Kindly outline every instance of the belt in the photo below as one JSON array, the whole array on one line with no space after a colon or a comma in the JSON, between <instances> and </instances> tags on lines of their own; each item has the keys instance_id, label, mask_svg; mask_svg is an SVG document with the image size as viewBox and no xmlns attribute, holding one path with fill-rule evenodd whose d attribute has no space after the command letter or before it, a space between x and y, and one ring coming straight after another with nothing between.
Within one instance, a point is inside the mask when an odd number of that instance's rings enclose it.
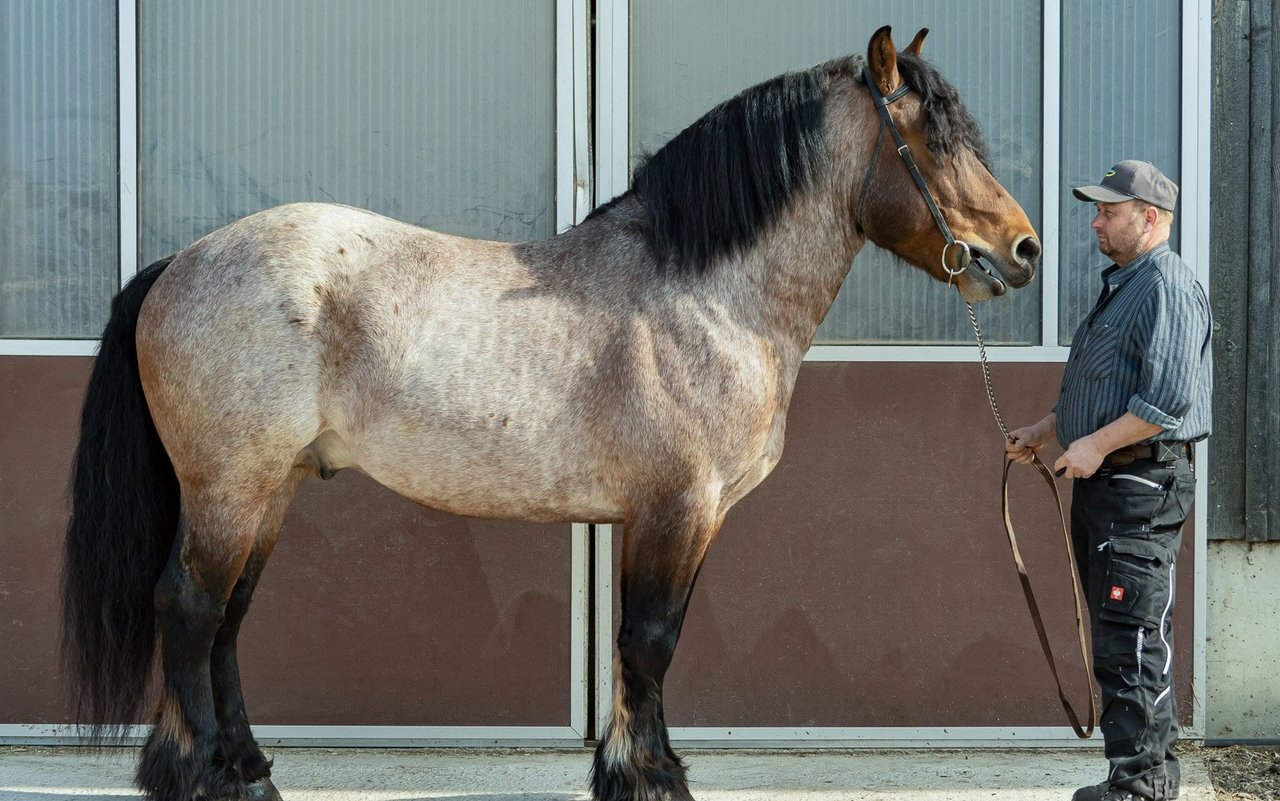
<instances>
[{"instance_id":1,"label":"belt","mask_svg":"<svg viewBox=\"0 0 1280 801\"><path fill-rule=\"evenodd\" d=\"M1143 460L1173 461L1178 458L1191 456L1191 443L1186 441L1172 441L1130 445L1116 450L1106 456L1104 460L1104 465L1113 467L1127 465L1135 461ZM1164 459L1158 458L1163 455Z\"/></svg>"}]
</instances>

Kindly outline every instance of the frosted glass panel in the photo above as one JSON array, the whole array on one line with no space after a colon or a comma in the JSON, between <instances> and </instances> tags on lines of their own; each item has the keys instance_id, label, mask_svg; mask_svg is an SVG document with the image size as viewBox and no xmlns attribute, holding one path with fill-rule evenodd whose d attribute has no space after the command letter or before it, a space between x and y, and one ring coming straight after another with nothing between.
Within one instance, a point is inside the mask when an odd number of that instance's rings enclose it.
<instances>
[{"instance_id":1,"label":"frosted glass panel","mask_svg":"<svg viewBox=\"0 0 1280 801\"><path fill-rule=\"evenodd\" d=\"M898 46L904 46L921 26L932 30L923 52L957 88L986 133L997 176L1023 206L1039 231L1041 171L1041 82L1042 32L1040 3L1029 0L910 0L893 4L891 15L884 6L831 0L793 3L753 0L736 4L729 14L723 4L646 0L632 3L631 153L633 157L657 148L719 102L753 84L788 70L802 69L841 55L863 54L872 32L891 21ZM858 257L834 307L818 333L817 342L935 343L973 341L968 319L958 294L869 244ZM1038 282L978 308L985 333L992 342L1032 343L1039 340L1040 287ZM983 31L976 48L973 31Z\"/></svg>"},{"instance_id":2,"label":"frosted glass panel","mask_svg":"<svg viewBox=\"0 0 1280 801\"><path fill-rule=\"evenodd\" d=\"M1178 0L1148 0L1116 3L1112 0L1063 3L1062 185L1060 243L1060 343L1066 345L1092 307L1101 288L1099 272L1112 262L1099 253L1090 224L1096 207L1074 199L1070 187L1097 183L1114 162L1126 159L1149 160L1175 182L1179 182L1180 17ZM1177 217L1170 245L1177 250Z\"/></svg>"},{"instance_id":3,"label":"frosted glass panel","mask_svg":"<svg viewBox=\"0 0 1280 801\"><path fill-rule=\"evenodd\" d=\"M540 239L554 233L554 2L484 0L351 2L347 0L195 3L142 2L141 7L142 263L150 262L241 216L288 201L313 200L348 204L449 233L500 240Z\"/></svg>"},{"instance_id":4,"label":"frosted glass panel","mask_svg":"<svg viewBox=\"0 0 1280 801\"><path fill-rule=\"evenodd\" d=\"M116 10L115 3L72 0L7 0L0 9L0 255L0 337L33 338L94 338L100 335L119 276L119 243Z\"/></svg>"}]
</instances>

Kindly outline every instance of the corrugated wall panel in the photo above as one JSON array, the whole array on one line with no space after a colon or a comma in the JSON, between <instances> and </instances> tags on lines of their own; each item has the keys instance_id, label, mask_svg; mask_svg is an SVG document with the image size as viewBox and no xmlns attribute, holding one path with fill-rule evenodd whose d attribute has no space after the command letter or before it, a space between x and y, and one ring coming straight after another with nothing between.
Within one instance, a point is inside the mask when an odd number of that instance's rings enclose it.
<instances>
[{"instance_id":1,"label":"corrugated wall panel","mask_svg":"<svg viewBox=\"0 0 1280 801\"><path fill-rule=\"evenodd\" d=\"M341 1L260 3L241 1L189 5L144 1L140 18L142 262L166 255L225 223L264 208L299 199L350 204L445 232L490 239L517 240L541 238L554 232L554 3L550 0L512 4L494 0L357 4Z\"/></svg>"},{"instance_id":2,"label":"corrugated wall panel","mask_svg":"<svg viewBox=\"0 0 1280 801\"><path fill-rule=\"evenodd\" d=\"M1146 0L1140 3L1093 0L1063 3L1063 70L1061 132L1062 151L1060 241L1060 344L1069 345L1077 326L1087 316L1101 288L1099 272L1111 262L1098 252L1096 238L1090 228L1095 206L1074 199L1070 187L1097 183L1108 168L1117 161L1134 158L1152 162L1174 181L1179 181L1180 111L1180 14L1177 0ZM1177 219L1170 245L1177 251Z\"/></svg>"},{"instance_id":3,"label":"corrugated wall panel","mask_svg":"<svg viewBox=\"0 0 1280 801\"><path fill-rule=\"evenodd\" d=\"M96 337L104 326L109 299L118 285L117 97L116 4L67 0L18 0L6 3L0 15L0 251L0 338Z\"/></svg>"}]
</instances>

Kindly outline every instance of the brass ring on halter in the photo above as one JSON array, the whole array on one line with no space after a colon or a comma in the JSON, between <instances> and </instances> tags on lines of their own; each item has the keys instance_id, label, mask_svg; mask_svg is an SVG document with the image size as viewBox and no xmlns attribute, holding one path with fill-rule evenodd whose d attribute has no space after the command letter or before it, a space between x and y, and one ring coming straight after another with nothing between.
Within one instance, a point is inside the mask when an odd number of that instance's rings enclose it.
<instances>
[{"instance_id":1,"label":"brass ring on halter","mask_svg":"<svg viewBox=\"0 0 1280 801\"><path fill-rule=\"evenodd\" d=\"M945 244L941 256L941 266L948 276L948 285L950 286L953 280L958 276L963 273L972 262L972 258L970 246L966 242L958 240ZM952 270L947 263L947 257L949 250L953 246L960 246L963 250L963 256L958 269Z\"/></svg>"}]
</instances>

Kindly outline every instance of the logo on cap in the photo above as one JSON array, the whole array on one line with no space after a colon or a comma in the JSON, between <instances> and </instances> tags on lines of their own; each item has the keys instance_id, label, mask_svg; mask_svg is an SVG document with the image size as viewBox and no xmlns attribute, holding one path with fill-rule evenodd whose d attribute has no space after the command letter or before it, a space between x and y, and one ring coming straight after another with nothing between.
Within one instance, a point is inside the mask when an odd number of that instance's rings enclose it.
<instances>
[{"instance_id":1,"label":"logo on cap","mask_svg":"<svg viewBox=\"0 0 1280 801\"><path fill-rule=\"evenodd\" d=\"M1111 177L1115 175L1116 174L1116 170L1113 166L1113 168L1109 170L1105 173L1104 177Z\"/></svg>"}]
</instances>

